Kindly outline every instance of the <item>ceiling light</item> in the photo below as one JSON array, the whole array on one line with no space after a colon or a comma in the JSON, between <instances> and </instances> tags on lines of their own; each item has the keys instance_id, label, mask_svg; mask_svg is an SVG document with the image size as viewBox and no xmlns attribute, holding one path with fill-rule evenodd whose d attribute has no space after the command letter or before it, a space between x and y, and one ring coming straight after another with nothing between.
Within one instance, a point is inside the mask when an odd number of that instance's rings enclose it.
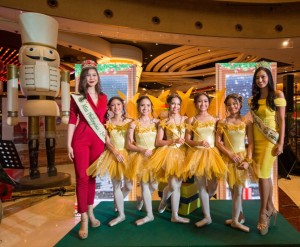
<instances>
[{"instance_id":1,"label":"ceiling light","mask_svg":"<svg viewBox=\"0 0 300 247\"><path fill-rule=\"evenodd\" d=\"M282 44L282 46L286 47L287 45L288 47L289 41L284 41Z\"/></svg>"}]
</instances>

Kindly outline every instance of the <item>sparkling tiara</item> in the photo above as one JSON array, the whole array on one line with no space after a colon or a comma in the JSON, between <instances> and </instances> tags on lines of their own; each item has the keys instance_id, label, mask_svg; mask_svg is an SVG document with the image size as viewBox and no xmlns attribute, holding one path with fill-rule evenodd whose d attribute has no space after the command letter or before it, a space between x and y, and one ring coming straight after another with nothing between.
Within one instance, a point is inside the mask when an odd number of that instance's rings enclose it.
<instances>
[{"instance_id":1,"label":"sparkling tiara","mask_svg":"<svg viewBox=\"0 0 300 247\"><path fill-rule=\"evenodd\" d=\"M259 61L261 62L257 62L255 66L255 69L257 69L261 67L271 70L271 63L269 62L263 61Z\"/></svg>"}]
</instances>

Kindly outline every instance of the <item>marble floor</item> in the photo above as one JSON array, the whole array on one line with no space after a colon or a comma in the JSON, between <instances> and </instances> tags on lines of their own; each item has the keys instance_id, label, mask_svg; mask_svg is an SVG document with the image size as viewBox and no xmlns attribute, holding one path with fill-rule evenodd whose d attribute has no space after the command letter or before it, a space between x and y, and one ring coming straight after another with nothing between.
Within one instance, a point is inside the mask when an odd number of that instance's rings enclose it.
<instances>
[{"instance_id":1,"label":"marble floor","mask_svg":"<svg viewBox=\"0 0 300 247\"><path fill-rule=\"evenodd\" d=\"M20 247L54 246L63 236L79 222L79 218L74 216L75 203L74 186L67 186L67 192L62 196L57 195L49 197L49 194L22 198L12 201L3 203L4 213L4 217L0 226L0 247ZM283 178L279 179L279 196L280 212L300 233L300 195L299 191L300 185L300 176L291 176L291 180L287 180ZM73 165L69 163L64 165L59 165L59 171L70 173L72 180L72 184L74 184L74 174ZM45 168L41 167L41 172L45 172Z\"/></svg>"}]
</instances>

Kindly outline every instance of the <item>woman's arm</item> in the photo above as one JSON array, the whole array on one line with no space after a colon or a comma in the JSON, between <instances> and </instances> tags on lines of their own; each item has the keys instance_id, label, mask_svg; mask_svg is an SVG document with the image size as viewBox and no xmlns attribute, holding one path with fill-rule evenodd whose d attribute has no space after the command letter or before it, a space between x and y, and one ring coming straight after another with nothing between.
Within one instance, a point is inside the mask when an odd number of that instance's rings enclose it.
<instances>
[{"instance_id":1,"label":"woman's arm","mask_svg":"<svg viewBox=\"0 0 300 247\"><path fill-rule=\"evenodd\" d=\"M73 161L74 155L72 145L72 141L76 127L76 125L74 124L69 123L68 125L68 129L67 144L68 153L69 159Z\"/></svg>"},{"instance_id":2,"label":"woman's arm","mask_svg":"<svg viewBox=\"0 0 300 247\"><path fill-rule=\"evenodd\" d=\"M222 125L225 123L221 120L220 119L217 123L217 129L215 137L215 142L216 146L220 151L222 153L228 157L234 162L236 163L240 163L241 162L241 158L232 150L224 145L224 140L222 139L227 137L223 134L224 132L224 130L222 130Z\"/></svg>"},{"instance_id":3,"label":"woman's arm","mask_svg":"<svg viewBox=\"0 0 300 247\"><path fill-rule=\"evenodd\" d=\"M253 133L253 123L252 123L249 121L246 126L246 133L248 141L247 152L246 158L250 160L252 160L253 150L254 146L253 142L254 144Z\"/></svg>"},{"instance_id":4,"label":"woman's arm","mask_svg":"<svg viewBox=\"0 0 300 247\"><path fill-rule=\"evenodd\" d=\"M158 147L164 146L168 145L167 146L171 145L175 143L175 140L171 139L164 140L164 130L160 124L158 127L158 129L156 139L155 145Z\"/></svg>"},{"instance_id":5,"label":"woman's arm","mask_svg":"<svg viewBox=\"0 0 300 247\"><path fill-rule=\"evenodd\" d=\"M196 141L193 140L194 133L193 132L190 127L192 127L193 119L193 117L188 119L187 118L186 123L189 126L191 126L187 128L185 134L185 140L188 145L193 147L196 146L200 146L201 144L200 142Z\"/></svg>"},{"instance_id":6,"label":"woman's arm","mask_svg":"<svg viewBox=\"0 0 300 247\"><path fill-rule=\"evenodd\" d=\"M276 111L277 119L279 130L279 137L278 141L273 150L273 155L278 155L282 153L283 151L284 140L285 132L285 112L286 108L285 106L281 106L279 107L275 107L277 108ZM276 93L276 97L279 98L284 98L284 95L282 91L277 90Z\"/></svg>"}]
</instances>

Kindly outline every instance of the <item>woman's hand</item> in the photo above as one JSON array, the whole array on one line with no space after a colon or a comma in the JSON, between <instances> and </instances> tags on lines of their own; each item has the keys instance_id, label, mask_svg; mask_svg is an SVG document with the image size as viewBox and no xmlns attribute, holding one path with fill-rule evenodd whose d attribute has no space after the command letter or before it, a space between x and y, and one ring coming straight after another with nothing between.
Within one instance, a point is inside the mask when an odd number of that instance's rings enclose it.
<instances>
[{"instance_id":1,"label":"woman's hand","mask_svg":"<svg viewBox=\"0 0 300 247\"><path fill-rule=\"evenodd\" d=\"M210 145L207 141L203 140L199 142L200 146L202 146L206 148L210 148Z\"/></svg>"},{"instance_id":2,"label":"woman's hand","mask_svg":"<svg viewBox=\"0 0 300 247\"><path fill-rule=\"evenodd\" d=\"M73 147L72 149L72 147L68 147L68 156L71 161L73 161L74 157Z\"/></svg>"},{"instance_id":3,"label":"woman's hand","mask_svg":"<svg viewBox=\"0 0 300 247\"><path fill-rule=\"evenodd\" d=\"M178 138L173 140L174 144L178 144L183 145L185 143L185 139L183 138Z\"/></svg>"},{"instance_id":4,"label":"woman's hand","mask_svg":"<svg viewBox=\"0 0 300 247\"><path fill-rule=\"evenodd\" d=\"M238 164L241 163L241 159L237 154L233 153L230 155L230 157L234 162Z\"/></svg>"},{"instance_id":5,"label":"woman's hand","mask_svg":"<svg viewBox=\"0 0 300 247\"><path fill-rule=\"evenodd\" d=\"M272 154L273 156L277 156L283 153L283 144L277 144L279 143L275 144L273 148L272 149Z\"/></svg>"},{"instance_id":6,"label":"woman's hand","mask_svg":"<svg viewBox=\"0 0 300 247\"><path fill-rule=\"evenodd\" d=\"M117 152L114 154L118 162L123 163L124 163L124 158L122 154L118 152Z\"/></svg>"},{"instance_id":7,"label":"woman's hand","mask_svg":"<svg viewBox=\"0 0 300 247\"><path fill-rule=\"evenodd\" d=\"M238 166L237 164L237 169L242 170L247 170L249 167L249 163L248 162L244 160L245 161L242 161Z\"/></svg>"},{"instance_id":8,"label":"woman's hand","mask_svg":"<svg viewBox=\"0 0 300 247\"><path fill-rule=\"evenodd\" d=\"M144 156L148 157L152 156L153 153L152 150L145 149L142 153L144 154Z\"/></svg>"}]
</instances>

